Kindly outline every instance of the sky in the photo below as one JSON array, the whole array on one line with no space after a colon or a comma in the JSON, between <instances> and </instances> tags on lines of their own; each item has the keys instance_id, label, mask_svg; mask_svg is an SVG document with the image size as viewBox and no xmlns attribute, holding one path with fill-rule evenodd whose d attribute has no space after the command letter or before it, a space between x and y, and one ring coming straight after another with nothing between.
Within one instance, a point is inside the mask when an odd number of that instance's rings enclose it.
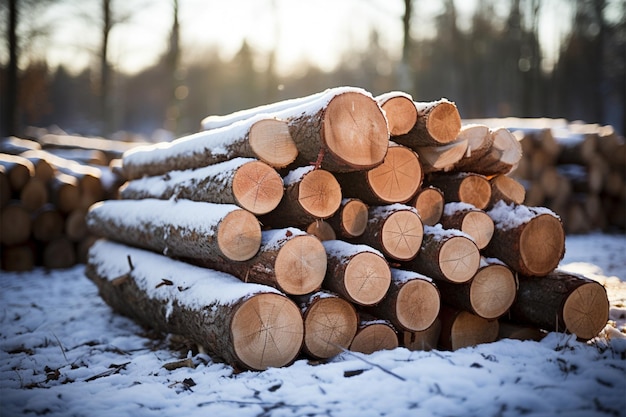
<instances>
[{"instance_id":1,"label":"sky","mask_svg":"<svg viewBox=\"0 0 626 417\"><path fill-rule=\"evenodd\" d=\"M371 29L377 29L381 46L387 49L392 58L400 58L403 37L401 19L404 9L403 0L197 0L179 0L179 17L182 47L187 60L201 59L202 55L218 53L221 59L231 59L245 40L265 58L273 48L277 53L278 73L286 74L295 71L299 64L313 64L324 70L332 70L344 52L367 50ZM111 0L116 16L127 16L124 22L116 25L111 32L109 61L120 71L134 73L154 63L165 51L172 24L173 12L173 0ZM54 29L46 40L33 52L46 55L49 65L54 68L61 64L76 73L92 63L100 40L100 1L65 0L48 7L41 15L44 22L50 22ZM563 35L566 9L562 0L550 0L544 2L546 13L541 21L541 36L549 66L553 59L560 40ZM441 2L418 0L415 4L413 36L418 38L434 34L434 17L442 11ZM460 27L466 26L476 0L456 0ZM0 47L0 61L6 61L6 51ZM501 6L495 13L506 12L507 7ZM260 69L265 68L265 62L258 62ZM496 2L496 7L505 3Z\"/></svg>"}]
</instances>

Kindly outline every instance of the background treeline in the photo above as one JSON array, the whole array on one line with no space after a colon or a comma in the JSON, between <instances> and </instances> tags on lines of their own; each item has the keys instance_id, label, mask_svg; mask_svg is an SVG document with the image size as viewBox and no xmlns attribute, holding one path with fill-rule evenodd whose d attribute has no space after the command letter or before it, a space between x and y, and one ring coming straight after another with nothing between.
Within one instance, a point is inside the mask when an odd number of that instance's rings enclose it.
<instances>
[{"instance_id":1,"label":"background treeline","mask_svg":"<svg viewBox=\"0 0 626 417\"><path fill-rule=\"evenodd\" d=\"M162 42L169 46L156 64L132 76L118 71L105 60L75 76L64 67L50 68L44 60L31 61L26 68L13 67L12 58L0 68L2 135L23 135L28 126L48 127L55 124L69 133L110 136L119 131L138 133L159 141L162 137L154 134L164 129L178 136L199 130L199 120L210 114L222 114L282 99L303 96L331 87L345 85L359 86L377 94L393 90L404 90L421 102L447 97L456 103L463 118L502 117L551 117L613 125L620 134L625 132L626 58L626 2L612 3L612 12L621 15L607 19L608 0L575 0L570 31L563 40L555 66L545 67L539 40L539 20L544 0L510 0L510 12L504 18L494 12L495 0L478 0L469 28L460 28L454 1L441 0L445 7L434 23L435 31L430 38L412 39L409 30L415 22L415 1L405 0L404 24L405 34L402 57L398 58L381 46L377 31L371 31L369 48L345 53L338 67L333 72L325 72L311 64L288 76L278 76L273 52L263 58L266 68L258 69L258 53L245 41L233 59L223 60L216 51L197 53L195 58L188 58L179 41L179 24L175 6L170 38ZM11 25L7 24L7 42L11 43ZM106 45L99 56L106 56ZM10 6L21 2L9 0Z\"/></svg>"}]
</instances>

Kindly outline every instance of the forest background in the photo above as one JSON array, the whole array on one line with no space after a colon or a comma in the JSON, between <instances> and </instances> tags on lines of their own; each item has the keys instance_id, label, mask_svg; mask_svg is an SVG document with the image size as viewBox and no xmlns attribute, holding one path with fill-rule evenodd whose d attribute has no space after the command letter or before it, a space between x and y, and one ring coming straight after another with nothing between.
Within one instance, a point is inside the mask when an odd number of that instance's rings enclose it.
<instances>
[{"instance_id":1,"label":"forest background","mask_svg":"<svg viewBox=\"0 0 626 417\"><path fill-rule=\"evenodd\" d=\"M213 0L3 0L0 10L0 26L4 39L0 46L0 136L28 136L32 127L57 128L72 134L160 141L199 131L201 121L206 115L227 113L288 98L300 97L337 86L360 86L375 95L395 90L409 92L417 102L447 98L456 103L463 119L494 117L549 117L612 125L622 136L625 132L626 60L626 1L622 0L297 0L235 0L228 2Z\"/></svg>"}]
</instances>

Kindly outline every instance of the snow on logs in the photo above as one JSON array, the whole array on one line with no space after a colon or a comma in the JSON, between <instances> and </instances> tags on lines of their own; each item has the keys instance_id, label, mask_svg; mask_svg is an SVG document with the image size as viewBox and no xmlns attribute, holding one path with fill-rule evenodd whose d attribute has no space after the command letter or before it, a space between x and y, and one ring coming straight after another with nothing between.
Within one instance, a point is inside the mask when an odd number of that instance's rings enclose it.
<instances>
[{"instance_id":1,"label":"snow on logs","mask_svg":"<svg viewBox=\"0 0 626 417\"><path fill-rule=\"evenodd\" d=\"M183 335L199 345L216 358L232 365L255 370L284 366L292 362L300 352L303 336L303 321L299 309L293 301L273 288L257 284L245 283L227 274L173 260L158 254L116 243L100 240L90 248L86 274L97 286L101 297L115 310L159 331Z\"/></svg>"}]
</instances>

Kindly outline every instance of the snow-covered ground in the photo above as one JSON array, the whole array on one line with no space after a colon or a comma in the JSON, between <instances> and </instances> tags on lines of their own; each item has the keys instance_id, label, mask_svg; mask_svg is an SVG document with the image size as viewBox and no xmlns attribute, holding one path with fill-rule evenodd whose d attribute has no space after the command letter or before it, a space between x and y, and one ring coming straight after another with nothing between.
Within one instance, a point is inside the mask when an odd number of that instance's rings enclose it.
<instances>
[{"instance_id":1,"label":"snow-covered ground","mask_svg":"<svg viewBox=\"0 0 626 417\"><path fill-rule=\"evenodd\" d=\"M325 363L314 364L302 359L289 366L258 372L237 372L203 354L194 353L173 338L160 339L128 319L113 313L98 295L95 285L83 275L84 266L48 272L37 270L27 273L0 273L0 416L36 415L57 416L359 416L581 416L626 416L626 251L626 236L592 234L567 237L565 258L559 267L596 279L606 286L611 303L611 318L620 332L609 325L601 337L587 343L578 341L565 334L550 333L541 342L505 340L454 351L410 351L403 348L366 355L346 352ZM188 359L183 367L173 366L182 359Z\"/></svg>"}]
</instances>

